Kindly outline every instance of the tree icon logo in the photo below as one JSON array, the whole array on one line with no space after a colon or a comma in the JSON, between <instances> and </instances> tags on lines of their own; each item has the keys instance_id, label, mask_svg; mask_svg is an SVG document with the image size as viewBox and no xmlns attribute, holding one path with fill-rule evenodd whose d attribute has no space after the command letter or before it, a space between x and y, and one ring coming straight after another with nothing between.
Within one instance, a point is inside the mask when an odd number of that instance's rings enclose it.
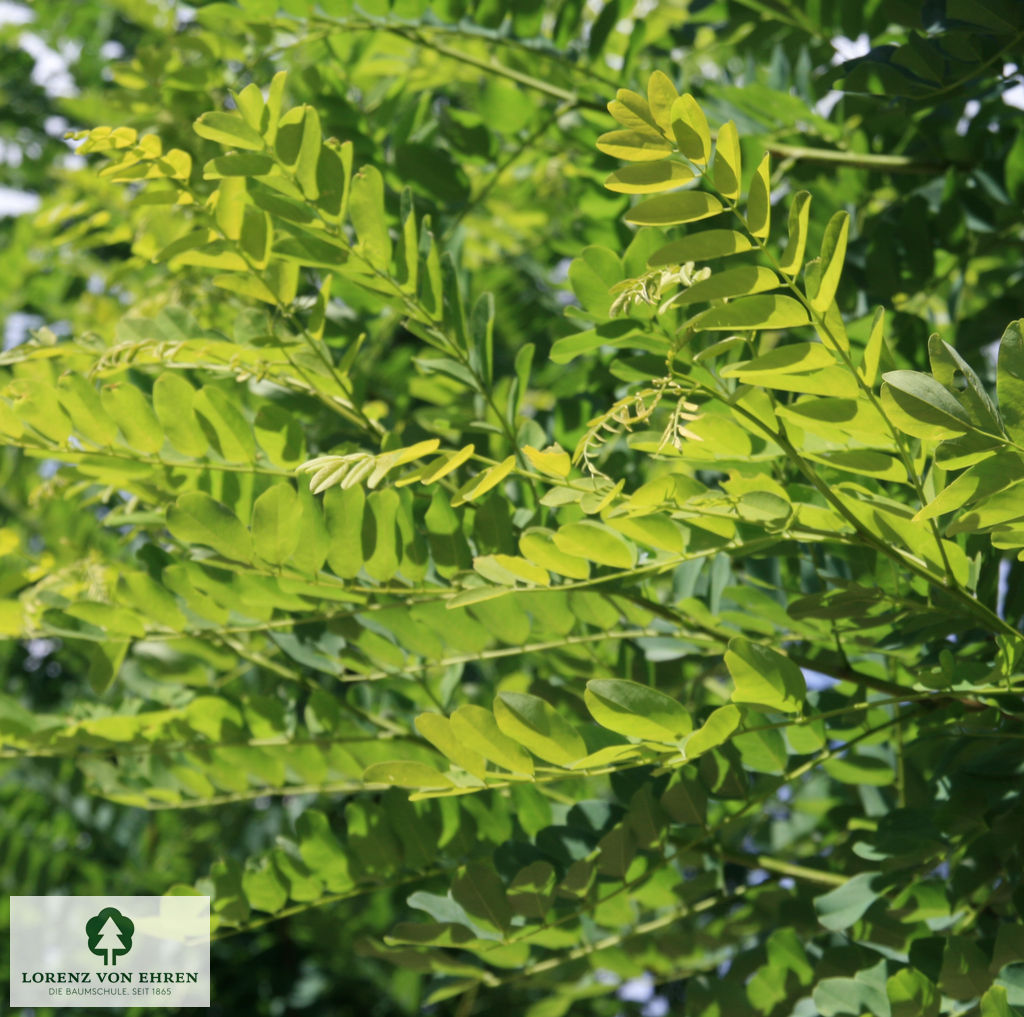
<instances>
[{"instance_id":1,"label":"tree icon logo","mask_svg":"<svg viewBox=\"0 0 1024 1017\"><path fill-rule=\"evenodd\" d=\"M116 965L116 958L129 952L132 946L132 938L135 928L134 923L115 908L106 907L95 916L87 921L85 928L88 939L88 948L94 954L104 956L104 965Z\"/></svg>"}]
</instances>

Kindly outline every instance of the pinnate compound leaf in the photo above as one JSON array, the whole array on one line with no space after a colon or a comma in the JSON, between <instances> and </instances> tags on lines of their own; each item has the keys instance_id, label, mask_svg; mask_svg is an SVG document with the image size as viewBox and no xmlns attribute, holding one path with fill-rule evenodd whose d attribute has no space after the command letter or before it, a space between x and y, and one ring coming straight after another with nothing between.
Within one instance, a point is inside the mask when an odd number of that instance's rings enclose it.
<instances>
[{"instance_id":1,"label":"pinnate compound leaf","mask_svg":"<svg viewBox=\"0 0 1024 1017\"><path fill-rule=\"evenodd\" d=\"M362 779L365 784L381 783L415 790L426 789L440 789L454 786L452 781L431 765L419 761L405 760L395 760L372 764L363 771Z\"/></svg>"},{"instance_id":2,"label":"pinnate compound leaf","mask_svg":"<svg viewBox=\"0 0 1024 1017\"><path fill-rule=\"evenodd\" d=\"M1000 417L1008 434L1019 443L1024 442L1024 318L1007 325L1000 341L997 365L997 393Z\"/></svg>"},{"instance_id":3,"label":"pinnate compound leaf","mask_svg":"<svg viewBox=\"0 0 1024 1017\"><path fill-rule=\"evenodd\" d=\"M622 536L605 525L589 520L580 521L566 524L553 534L553 539L556 547L565 554L580 558L613 568L632 569L636 562L636 548Z\"/></svg>"},{"instance_id":4,"label":"pinnate compound leaf","mask_svg":"<svg viewBox=\"0 0 1024 1017\"><path fill-rule=\"evenodd\" d=\"M686 191L682 193L663 195L642 201L632 208L625 218L626 222L636 225L661 227L682 224L697 221L717 214L723 210L721 202L712 195L702 191Z\"/></svg>"},{"instance_id":5,"label":"pinnate compound leaf","mask_svg":"<svg viewBox=\"0 0 1024 1017\"><path fill-rule=\"evenodd\" d=\"M447 758L470 773L480 778L484 777L486 770L486 763L483 756L468 746L458 738L449 719L438 713L425 713L417 716L414 723L419 734L426 739Z\"/></svg>"},{"instance_id":6,"label":"pinnate compound leaf","mask_svg":"<svg viewBox=\"0 0 1024 1017\"><path fill-rule=\"evenodd\" d=\"M752 236L764 241L768 236L770 231L771 208L770 193L770 155L766 153L759 164L750 185L747 204L747 224Z\"/></svg>"},{"instance_id":7,"label":"pinnate compound leaf","mask_svg":"<svg viewBox=\"0 0 1024 1017\"><path fill-rule=\"evenodd\" d=\"M664 159L672 150L670 143L653 131L625 130L616 130L602 135L597 139L596 146L602 153L631 162L646 162Z\"/></svg>"},{"instance_id":8,"label":"pinnate compound leaf","mask_svg":"<svg viewBox=\"0 0 1024 1017\"><path fill-rule=\"evenodd\" d=\"M608 176L603 184L606 188L615 192L629 194L648 194L672 190L689 182L694 179L693 171L680 162L665 159L653 162L639 163L622 167Z\"/></svg>"},{"instance_id":9,"label":"pinnate compound leaf","mask_svg":"<svg viewBox=\"0 0 1024 1017\"><path fill-rule=\"evenodd\" d=\"M227 146L258 151L264 149L264 142L259 132L255 130L241 117L232 113L218 112L207 112L195 120L194 129L199 136Z\"/></svg>"},{"instance_id":10,"label":"pinnate compound leaf","mask_svg":"<svg viewBox=\"0 0 1024 1017\"><path fill-rule=\"evenodd\" d=\"M938 1017L940 1010L940 996L933 982L920 971L907 967L889 977L886 984L886 989L891 1009L892 1017Z\"/></svg>"},{"instance_id":11,"label":"pinnate compound leaf","mask_svg":"<svg viewBox=\"0 0 1024 1017\"><path fill-rule=\"evenodd\" d=\"M476 924L490 932L505 933L511 926L512 913L505 887L498 875L490 866L471 861L453 880L451 890L452 898L460 905Z\"/></svg>"},{"instance_id":12,"label":"pinnate compound leaf","mask_svg":"<svg viewBox=\"0 0 1024 1017\"><path fill-rule=\"evenodd\" d=\"M458 708L451 716L452 731L462 743L488 760L514 773L532 775L534 771L532 758L511 738L500 729L492 712L476 705L465 705Z\"/></svg>"},{"instance_id":13,"label":"pinnate compound leaf","mask_svg":"<svg viewBox=\"0 0 1024 1017\"><path fill-rule=\"evenodd\" d=\"M590 563L584 559L564 552L554 543L552 531L537 527L530 527L522 533L519 539L519 551L526 559L544 569L564 577L578 579L588 579L590 574Z\"/></svg>"},{"instance_id":14,"label":"pinnate compound leaf","mask_svg":"<svg viewBox=\"0 0 1024 1017\"><path fill-rule=\"evenodd\" d=\"M696 164L705 164L709 158L711 145L710 131L705 115L692 95L686 94L674 100L670 112L670 123L680 153Z\"/></svg>"},{"instance_id":15,"label":"pinnate compound leaf","mask_svg":"<svg viewBox=\"0 0 1024 1017\"><path fill-rule=\"evenodd\" d=\"M751 360L727 366L721 369L722 376L743 378L747 375L761 375L776 373L788 375L817 370L821 368L834 366L836 362L831 352L822 343L802 342L778 346L766 353Z\"/></svg>"},{"instance_id":16,"label":"pinnate compound leaf","mask_svg":"<svg viewBox=\"0 0 1024 1017\"><path fill-rule=\"evenodd\" d=\"M865 348L863 363L860 368L861 377L866 385L873 388L877 380L884 346L884 308L878 307L875 311L868 342Z\"/></svg>"},{"instance_id":17,"label":"pinnate compound leaf","mask_svg":"<svg viewBox=\"0 0 1024 1017\"><path fill-rule=\"evenodd\" d=\"M595 679L587 683L584 698L588 709L599 724L617 733L632 737L671 744L692 731L692 719L688 711L676 700L655 689L629 680L611 679Z\"/></svg>"},{"instance_id":18,"label":"pinnate compound leaf","mask_svg":"<svg viewBox=\"0 0 1024 1017\"><path fill-rule=\"evenodd\" d=\"M742 718L741 710L731 703L713 711L701 727L686 738L683 748L686 759L692 759L726 742L739 725Z\"/></svg>"},{"instance_id":19,"label":"pinnate compound leaf","mask_svg":"<svg viewBox=\"0 0 1024 1017\"><path fill-rule=\"evenodd\" d=\"M839 931L853 925L867 910L878 897L878 892L872 889L873 883L878 876L878 872L864 872L851 877L847 882L833 890L814 899L814 905L820 924L830 931Z\"/></svg>"},{"instance_id":20,"label":"pinnate compound leaf","mask_svg":"<svg viewBox=\"0 0 1024 1017\"><path fill-rule=\"evenodd\" d=\"M298 545L301 534L300 524L301 512L294 488L288 482L280 482L267 489L256 500L253 506L252 521L253 545L257 556L274 565L286 564Z\"/></svg>"},{"instance_id":21,"label":"pinnate compound leaf","mask_svg":"<svg viewBox=\"0 0 1024 1017\"><path fill-rule=\"evenodd\" d=\"M921 372L898 370L883 374L882 406L900 428L916 437L934 440L960 435L973 430L968 414L953 395L932 376Z\"/></svg>"},{"instance_id":22,"label":"pinnate compound leaf","mask_svg":"<svg viewBox=\"0 0 1024 1017\"><path fill-rule=\"evenodd\" d=\"M647 99L651 114L660 130L668 136L671 136L671 113L672 105L678 97L678 91L669 77L663 71L657 70L651 74L648 82Z\"/></svg>"},{"instance_id":23,"label":"pinnate compound leaf","mask_svg":"<svg viewBox=\"0 0 1024 1017\"><path fill-rule=\"evenodd\" d=\"M810 319L805 307L793 298L785 295L756 295L738 298L720 307L714 307L697 316L692 323L695 328L709 330L745 331L767 329L785 329L809 324Z\"/></svg>"},{"instance_id":24,"label":"pinnate compound leaf","mask_svg":"<svg viewBox=\"0 0 1024 1017\"><path fill-rule=\"evenodd\" d=\"M761 266L746 265L724 270L688 287L669 300L665 306L671 307L706 301L711 301L758 293L774 289L780 285L781 281L772 269Z\"/></svg>"},{"instance_id":25,"label":"pinnate compound leaf","mask_svg":"<svg viewBox=\"0 0 1024 1017\"><path fill-rule=\"evenodd\" d=\"M549 704L538 697L524 693L502 692L494 701L494 713L498 728L511 739L530 750L537 757L560 766L567 766L586 755L587 751L583 740L571 725Z\"/></svg>"},{"instance_id":26,"label":"pinnate compound leaf","mask_svg":"<svg viewBox=\"0 0 1024 1017\"><path fill-rule=\"evenodd\" d=\"M835 213L828 222L823 239L820 257L820 273L817 289L811 298L812 307L821 314L827 311L835 296L844 263L849 233L850 217L848 212L842 210Z\"/></svg>"},{"instance_id":27,"label":"pinnate compound leaf","mask_svg":"<svg viewBox=\"0 0 1024 1017\"><path fill-rule=\"evenodd\" d=\"M180 495L167 514L167 526L172 535L186 545L196 543L207 545L225 557L237 561L248 562L252 557L252 545L249 533L230 509L203 492L195 491Z\"/></svg>"},{"instance_id":28,"label":"pinnate compound leaf","mask_svg":"<svg viewBox=\"0 0 1024 1017\"><path fill-rule=\"evenodd\" d=\"M709 229L671 242L657 249L648 259L648 266L652 268L670 265L681 265L691 261L705 261L751 250L750 240L743 234L730 229Z\"/></svg>"},{"instance_id":29,"label":"pinnate compound leaf","mask_svg":"<svg viewBox=\"0 0 1024 1017\"><path fill-rule=\"evenodd\" d=\"M780 270L787 276L794 277L798 274L803 263L809 226L810 202L811 196L809 191L800 191L794 197L790 207L788 226L789 242L779 265Z\"/></svg>"},{"instance_id":30,"label":"pinnate compound leaf","mask_svg":"<svg viewBox=\"0 0 1024 1017\"><path fill-rule=\"evenodd\" d=\"M730 641L725 657L725 663L735 684L732 696L734 702L758 705L788 713L799 712L805 699L806 685L799 667L787 657L775 650L740 637L736 637Z\"/></svg>"},{"instance_id":31,"label":"pinnate compound leaf","mask_svg":"<svg viewBox=\"0 0 1024 1017\"><path fill-rule=\"evenodd\" d=\"M547 475L562 479L568 476L571 466L569 454L558 445L553 445L541 451L527 444L523 449L523 453L531 464L538 470Z\"/></svg>"},{"instance_id":32,"label":"pinnate compound leaf","mask_svg":"<svg viewBox=\"0 0 1024 1017\"><path fill-rule=\"evenodd\" d=\"M1020 1010L1010 1007L1007 990L1003 985L992 985L982 996L980 1002L980 1017L1020 1017ZM918 1017L908 1011L905 1015L894 1013L894 1017ZM936 1007L935 1012L929 1011L923 1017L935 1017L938 1011Z\"/></svg>"}]
</instances>

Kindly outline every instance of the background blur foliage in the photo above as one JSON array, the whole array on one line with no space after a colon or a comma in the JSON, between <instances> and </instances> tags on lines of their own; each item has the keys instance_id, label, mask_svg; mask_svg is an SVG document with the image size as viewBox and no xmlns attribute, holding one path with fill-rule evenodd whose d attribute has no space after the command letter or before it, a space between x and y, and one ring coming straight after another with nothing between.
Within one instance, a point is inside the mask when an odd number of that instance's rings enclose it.
<instances>
[{"instance_id":1,"label":"background blur foliage","mask_svg":"<svg viewBox=\"0 0 1024 1017\"><path fill-rule=\"evenodd\" d=\"M1024 7L1014 0L668 0L656 3L248 0L175 6L162 0L0 4L0 160L3 185L39 197L37 212L0 219L0 432L0 655L0 887L6 893L210 893L215 911L214 1013L615 1015L1011 1015L1024 1009L1020 683L1024 608L1024 351L1022 309Z\"/></svg>"}]
</instances>

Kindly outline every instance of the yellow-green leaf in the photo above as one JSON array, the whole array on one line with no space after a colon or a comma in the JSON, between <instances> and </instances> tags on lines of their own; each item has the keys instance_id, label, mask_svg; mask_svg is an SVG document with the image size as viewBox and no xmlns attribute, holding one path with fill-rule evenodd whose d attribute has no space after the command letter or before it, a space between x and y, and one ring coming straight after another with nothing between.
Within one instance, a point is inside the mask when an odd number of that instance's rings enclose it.
<instances>
[{"instance_id":1,"label":"yellow-green leaf","mask_svg":"<svg viewBox=\"0 0 1024 1017\"><path fill-rule=\"evenodd\" d=\"M747 225L752 235L757 238L763 240L769 236L771 207L770 198L770 155L766 153L759 164L750 185L747 204Z\"/></svg>"},{"instance_id":2,"label":"yellow-green leaf","mask_svg":"<svg viewBox=\"0 0 1024 1017\"><path fill-rule=\"evenodd\" d=\"M668 226L697 221L717 214L723 210L721 202L713 196L702 191L688 191L679 193L660 196L644 200L632 208L624 219L631 224L645 226Z\"/></svg>"},{"instance_id":3,"label":"yellow-green leaf","mask_svg":"<svg viewBox=\"0 0 1024 1017\"><path fill-rule=\"evenodd\" d=\"M670 112L671 127L680 153L696 164L705 164L709 158L711 145L710 132L705 115L691 94L684 94L673 102Z\"/></svg>"},{"instance_id":4,"label":"yellow-green leaf","mask_svg":"<svg viewBox=\"0 0 1024 1017\"><path fill-rule=\"evenodd\" d=\"M741 155L738 135L735 123L730 120L720 128L717 139L713 169L713 177L715 186L721 194L735 202L740 196L741 167Z\"/></svg>"},{"instance_id":5,"label":"yellow-green leaf","mask_svg":"<svg viewBox=\"0 0 1024 1017\"><path fill-rule=\"evenodd\" d=\"M538 697L525 693L501 692L495 700L494 705L495 720L500 730L511 739L545 761L566 767L587 754L585 743L572 726L549 704Z\"/></svg>"},{"instance_id":6,"label":"yellow-green leaf","mask_svg":"<svg viewBox=\"0 0 1024 1017\"><path fill-rule=\"evenodd\" d=\"M675 189L694 179L693 171L680 162L665 159L654 162L648 162L625 166L610 174L605 181L605 187L616 192L630 194L656 193Z\"/></svg>"}]
</instances>

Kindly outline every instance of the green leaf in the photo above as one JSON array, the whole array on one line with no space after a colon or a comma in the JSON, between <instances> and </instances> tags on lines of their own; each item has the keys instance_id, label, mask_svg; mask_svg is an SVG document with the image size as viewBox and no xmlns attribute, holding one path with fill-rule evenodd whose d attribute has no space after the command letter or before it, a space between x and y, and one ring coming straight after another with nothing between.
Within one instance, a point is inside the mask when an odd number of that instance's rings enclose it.
<instances>
[{"instance_id":1,"label":"green leaf","mask_svg":"<svg viewBox=\"0 0 1024 1017\"><path fill-rule=\"evenodd\" d=\"M732 696L733 702L757 705L787 713L799 713L804 701L806 688L803 676L798 666L787 657L779 652L741 637L735 637L730 642L724 659L735 686Z\"/></svg>"},{"instance_id":2,"label":"green leaf","mask_svg":"<svg viewBox=\"0 0 1024 1017\"><path fill-rule=\"evenodd\" d=\"M860 370L861 377L866 385L873 388L877 380L881 359L884 347L884 308L878 307L875 311L868 342L865 348L864 357Z\"/></svg>"},{"instance_id":3,"label":"green leaf","mask_svg":"<svg viewBox=\"0 0 1024 1017\"><path fill-rule=\"evenodd\" d=\"M982 995L980 1003L980 1017L1019 1017L1019 1012L1009 1006L1007 990L1003 985L993 985ZM938 1013L938 1009L924 1013L924 1017L934 1017ZM916 1017L916 1014L898 1014L894 1013L894 1017Z\"/></svg>"},{"instance_id":4,"label":"green leaf","mask_svg":"<svg viewBox=\"0 0 1024 1017\"><path fill-rule=\"evenodd\" d=\"M296 178L306 197L315 201L319 196L317 169L321 153L322 133L319 116L315 108L305 105L303 112L301 141L296 163Z\"/></svg>"},{"instance_id":5,"label":"green leaf","mask_svg":"<svg viewBox=\"0 0 1024 1017\"><path fill-rule=\"evenodd\" d=\"M833 932L848 928L859 920L880 894L871 888L879 874L875 872L863 872L849 878L843 885L814 899L814 907L821 925Z\"/></svg>"},{"instance_id":6,"label":"green leaf","mask_svg":"<svg viewBox=\"0 0 1024 1017\"><path fill-rule=\"evenodd\" d=\"M901 370L883 374L882 407L900 428L916 437L934 440L960 435L972 430L970 419L960 403L935 378L920 372Z\"/></svg>"},{"instance_id":7,"label":"green leaf","mask_svg":"<svg viewBox=\"0 0 1024 1017\"><path fill-rule=\"evenodd\" d=\"M887 994L891 1007L892 1017L938 1017L940 1010L940 996L934 984L920 972L908 967L904 968L888 978L886 985Z\"/></svg>"},{"instance_id":8,"label":"green leaf","mask_svg":"<svg viewBox=\"0 0 1024 1017\"><path fill-rule=\"evenodd\" d=\"M586 755L586 747L582 739L574 729L554 708L538 697L524 693L502 692L494 701L494 713L498 728L506 735L517 743L524 746L541 759L565 767Z\"/></svg>"},{"instance_id":9,"label":"green leaf","mask_svg":"<svg viewBox=\"0 0 1024 1017\"><path fill-rule=\"evenodd\" d=\"M625 222L641 226L666 226L682 224L697 221L717 214L723 210L721 202L713 196L702 191L687 191L679 193L664 195L642 201L632 208L625 216Z\"/></svg>"},{"instance_id":10,"label":"green leaf","mask_svg":"<svg viewBox=\"0 0 1024 1017\"><path fill-rule=\"evenodd\" d=\"M781 282L775 272L765 267L746 265L724 270L694 284L686 288L669 300L665 306L671 307L680 306L703 301L712 301L775 289Z\"/></svg>"},{"instance_id":11,"label":"green leaf","mask_svg":"<svg viewBox=\"0 0 1024 1017\"><path fill-rule=\"evenodd\" d=\"M750 185L747 204L747 225L752 235L757 239L766 240L770 231L771 202L770 197L770 156L766 152L756 170Z\"/></svg>"},{"instance_id":12,"label":"green leaf","mask_svg":"<svg viewBox=\"0 0 1024 1017\"><path fill-rule=\"evenodd\" d=\"M720 372L723 377L736 377L744 379L749 375L764 375L776 373L788 375L817 370L821 368L835 366L836 360L832 353L822 343L810 342L798 342L778 346L766 353L751 360L723 367Z\"/></svg>"},{"instance_id":13,"label":"green leaf","mask_svg":"<svg viewBox=\"0 0 1024 1017\"><path fill-rule=\"evenodd\" d=\"M439 713L422 713L415 718L415 726L420 735L426 739L447 758L476 777L483 778L486 772L486 763L483 756L466 745L456 736L450 720Z\"/></svg>"},{"instance_id":14,"label":"green leaf","mask_svg":"<svg viewBox=\"0 0 1024 1017\"><path fill-rule=\"evenodd\" d=\"M648 83L647 98L652 117L660 130L667 135L671 135L671 108L678 95L676 87L665 73L656 69L650 76Z\"/></svg>"},{"instance_id":15,"label":"green leaf","mask_svg":"<svg viewBox=\"0 0 1024 1017\"><path fill-rule=\"evenodd\" d=\"M504 885L492 868L481 863L471 862L452 881L451 896L479 926L488 931L503 933L511 928L512 913Z\"/></svg>"},{"instance_id":16,"label":"green leaf","mask_svg":"<svg viewBox=\"0 0 1024 1017\"><path fill-rule=\"evenodd\" d=\"M407 760L393 760L372 764L363 771L362 779L365 784L383 783L413 790L446 788L454 786L451 780L427 763Z\"/></svg>"},{"instance_id":17,"label":"green leaf","mask_svg":"<svg viewBox=\"0 0 1024 1017\"><path fill-rule=\"evenodd\" d=\"M997 365L997 393L1000 417L1007 432L1017 443L1024 443L1024 319L1020 319L1007 326L1000 341Z\"/></svg>"},{"instance_id":18,"label":"green leaf","mask_svg":"<svg viewBox=\"0 0 1024 1017\"><path fill-rule=\"evenodd\" d=\"M670 110L670 124L680 153L698 165L706 163L710 155L711 141L709 128L705 115L691 94L685 94L674 100Z\"/></svg>"},{"instance_id":19,"label":"green leaf","mask_svg":"<svg viewBox=\"0 0 1024 1017\"><path fill-rule=\"evenodd\" d=\"M252 427L240 410L236 401L223 390L207 384L195 394L192 405L199 423L211 445L228 462L251 462L255 458L256 448Z\"/></svg>"},{"instance_id":20,"label":"green leaf","mask_svg":"<svg viewBox=\"0 0 1024 1017\"><path fill-rule=\"evenodd\" d=\"M561 576L576 579L588 579L590 574L590 565L586 560L564 552L555 544L553 531L538 527L529 527L519 536L519 550L524 557L542 568Z\"/></svg>"},{"instance_id":21,"label":"green leaf","mask_svg":"<svg viewBox=\"0 0 1024 1017\"><path fill-rule=\"evenodd\" d=\"M371 166L363 166L352 178L349 203L349 213L359 241L358 250L373 268L386 271L390 264L392 247L385 219L383 178L378 170Z\"/></svg>"},{"instance_id":22,"label":"green leaf","mask_svg":"<svg viewBox=\"0 0 1024 1017\"><path fill-rule=\"evenodd\" d=\"M745 235L734 230L722 229L712 229L696 233L671 242L657 249L648 259L649 267L654 268L669 265L681 265L691 261L701 262L751 250L751 243Z\"/></svg>"},{"instance_id":23,"label":"green leaf","mask_svg":"<svg viewBox=\"0 0 1024 1017\"><path fill-rule=\"evenodd\" d=\"M199 136L227 146L258 151L264 149L264 142L259 132L255 130L240 116L231 113L217 112L208 112L199 117L194 124L194 130Z\"/></svg>"},{"instance_id":24,"label":"green leaf","mask_svg":"<svg viewBox=\"0 0 1024 1017\"><path fill-rule=\"evenodd\" d=\"M617 130L603 134L597 139L596 146L600 151L610 156L632 162L645 162L661 160L672 152L672 145L653 131L625 130Z\"/></svg>"},{"instance_id":25,"label":"green leaf","mask_svg":"<svg viewBox=\"0 0 1024 1017\"><path fill-rule=\"evenodd\" d=\"M320 811L308 809L299 816L296 826L300 856L311 872L323 881L327 889L332 892L342 892L355 885L350 873L348 856L331 830L327 817Z\"/></svg>"},{"instance_id":26,"label":"green leaf","mask_svg":"<svg viewBox=\"0 0 1024 1017\"><path fill-rule=\"evenodd\" d=\"M252 535L254 550L259 557L273 565L287 564L296 548L302 535L300 525L301 516L299 504L294 488L287 482L279 482L266 490L255 500L252 513Z\"/></svg>"},{"instance_id":27,"label":"green leaf","mask_svg":"<svg viewBox=\"0 0 1024 1017\"><path fill-rule=\"evenodd\" d=\"M117 435L117 426L102 404L100 395L92 383L77 372L67 371L62 374L58 380L56 394L58 399L70 417L76 433L101 446L109 446L115 443Z\"/></svg>"},{"instance_id":28,"label":"green leaf","mask_svg":"<svg viewBox=\"0 0 1024 1017\"><path fill-rule=\"evenodd\" d=\"M835 296L845 259L849 231L850 217L848 212L841 210L832 216L826 227L819 259L821 268L817 289L811 297L812 307L821 314L828 310Z\"/></svg>"},{"instance_id":29,"label":"green leaf","mask_svg":"<svg viewBox=\"0 0 1024 1017\"><path fill-rule=\"evenodd\" d=\"M796 276L802 268L808 233L811 195L809 191L799 191L794 197L790 206L788 225L789 241L783 257L779 263L780 272L792 278Z\"/></svg>"},{"instance_id":30,"label":"green leaf","mask_svg":"<svg viewBox=\"0 0 1024 1017\"><path fill-rule=\"evenodd\" d=\"M701 727L686 738L683 745L684 758L690 760L726 742L739 725L742 715L738 707L728 704L713 711Z\"/></svg>"},{"instance_id":31,"label":"green leaf","mask_svg":"<svg viewBox=\"0 0 1024 1017\"><path fill-rule=\"evenodd\" d=\"M682 552L686 545L688 536L684 528L667 516L658 514L610 517L606 519L606 524L635 542L677 554Z\"/></svg>"},{"instance_id":32,"label":"green leaf","mask_svg":"<svg viewBox=\"0 0 1024 1017\"><path fill-rule=\"evenodd\" d=\"M692 719L688 711L676 700L654 689L632 681L615 679L595 679L587 683L584 700L595 720L605 728L630 737L672 744L692 731Z\"/></svg>"},{"instance_id":33,"label":"green leaf","mask_svg":"<svg viewBox=\"0 0 1024 1017\"><path fill-rule=\"evenodd\" d=\"M288 896L286 885L273 862L265 857L261 862L248 865L242 874L242 889L252 909L273 914L281 910L287 902Z\"/></svg>"},{"instance_id":34,"label":"green leaf","mask_svg":"<svg viewBox=\"0 0 1024 1017\"><path fill-rule=\"evenodd\" d=\"M723 306L713 308L698 315L691 323L694 329L744 331L767 329L786 329L808 324L810 319L804 306L794 299L784 295L757 295L738 298Z\"/></svg>"},{"instance_id":35,"label":"green leaf","mask_svg":"<svg viewBox=\"0 0 1024 1017\"><path fill-rule=\"evenodd\" d=\"M501 483L512 471L515 465L515 455L511 454L503 461L482 471L470 479L460 487L452 501L453 507L475 500Z\"/></svg>"},{"instance_id":36,"label":"green leaf","mask_svg":"<svg viewBox=\"0 0 1024 1017\"><path fill-rule=\"evenodd\" d=\"M528 460L534 468L547 475L562 479L568 476L571 468L570 456L558 445L551 446L543 450L539 450L529 445L525 445L522 450Z\"/></svg>"},{"instance_id":37,"label":"green leaf","mask_svg":"<svg viewBox=\"0 0 1024 1017\"><path fill-rule=\"evenodd\" d=\"M741 169L742 165L739 139L735 123L730 120L721 127L718 132L713 169L713 177L716 189L725 197L733 201L738 200L740 193Z\"/></svg>"},{"instance_id":38,"label":"green leaf","mask_svg":"<svg viewBox=\"0 0 1024 1017\"><path fill-rule=\"evenodd\" d=\"M167 527L174 537L187 545L194 543L205 544L227 558L237 561L247 562L252 560L252 543L248 532L231 510L205 493L194 491L180 495L168 511L167 518Z\"/></svg>"},{"instance_id":39,"label":"green leaf","mask_svg":"<svg viewBox=\"0 0 1024 1017\"><path fill-rule=\"evenodd\" d=\"M529 918L543 918L549 908L556 877L555 869L548 861L539 860L529 864L518 872L510 884L508 890L508 901L514 913Z\"/></svg>"},{"instance_id":40,"label":"green leaf","mask_svg":"<svg viewBox=\"0 0 1024 1017\"><path fill-rule=\"evenodd\" d=\"M362 538L366 496L362 487L358 485L347 489L332 488L325 493L323 503L325 520L328 537L327 562L331 569L337 576L347 579L353 578L361 571L364 560Z\"/></svg>"},{"instance_id":41,"label":"green leaf","mask_svg":"<svg viewBox=\"0 0 1024 1017\"><path fill-rule=\"evenodd\" d=\"M517 774L533 775L534 770L532 758L516 742L501 731L492 712L476 705L466 705L458 708L451 716L452 731L462 743L491 762Z\"/></svg>"},{"instance_id":42,"label":"green leaf","mask_svg":"<svg viewBox=\"0 0 1024 1017\"><path fill-rule=\"evenodd\" d=\"M401 548L396 522L400 501L398 492L391 488L371 492L365 505L368 511L364 514L361 536L365 570L375 581L384 582L392 578L398 570L401 560Z\"/></svg>"},{"instance_id":43,"label":"green leaf","mask_svg":"<svg viewBox=\"0 0 1024 1017\"><path fill-rule=\"evenodd\" d=\"M163 429L148 400L138 388L125 382L104 385L101 396L103 408L117 424L129 446L145 454L155 454L162 448L164 438Z\"/></svg>"},{"instance_id":44,"label":"green leaf","mask_svg":"<svg viewBox=\"0 0 1024 1017\"><path fill-rule=\"evenodd\" d=\"M589 520L582 520L578 522L566 524L553 534L553 539L557 548L565 554L615 568L630 569L634 567L636 562L636 550L634 546L617 533L605 525Z\"/></svg>"},{"instance_id":45,"label":"green leaf","mask_svg":"<svg viewBox=\"0 0 1024 1017\"><path fill-rule=\"evenodd\" d=\"M693 171L680 162L665 159L654 162L641 163L623 167L612 173L605 179L604 186L610 190L620 193L631 194L647 194L673 190L695 179Z\"/></svg>"},{"instance_id":46,"label":"green leaf","mask_svg":"<svg viewBox=\"0 0 1024 1017\"><path fill-rule=\"evenodd\" d=\"M255 267L265 269L270 256L272 244L272 229L270 216L265 212L247 204L244 210L243 219L239 239L240 247Z\"/></svg>"}]
</instances>

